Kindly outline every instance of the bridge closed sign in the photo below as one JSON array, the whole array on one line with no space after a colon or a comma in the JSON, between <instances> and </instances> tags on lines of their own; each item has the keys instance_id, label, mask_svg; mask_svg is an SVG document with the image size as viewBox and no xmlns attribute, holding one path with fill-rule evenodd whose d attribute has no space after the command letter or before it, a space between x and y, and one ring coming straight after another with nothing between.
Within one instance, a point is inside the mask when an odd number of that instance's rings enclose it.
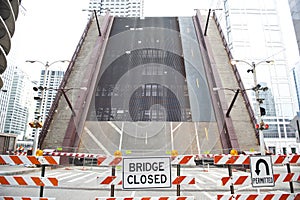
<instances>
[{"instance_id":1,"label":"bridge closed sign","mask_svg":"<svg viewBox=\"0 0 300 200\"><path fill-rule=\"evenodd\" d=\"M169 157L145 157L143 158L123 158L123 162L122 183L123 189L135 189L156 188L171 188L171 163Z\"/></svg>"},{"instance_id":2,"label":"bridge closed sign","mask_svg":"<svg viewBox=\"0 0 300 200\"><path fill-rule=\"evenodd\" d=\"M273 173L273 169L271 160L271 156L252 156L251 155L250 160L251 181L253 187L273 187L275 184Z\"/></svg>"}]
</instances>

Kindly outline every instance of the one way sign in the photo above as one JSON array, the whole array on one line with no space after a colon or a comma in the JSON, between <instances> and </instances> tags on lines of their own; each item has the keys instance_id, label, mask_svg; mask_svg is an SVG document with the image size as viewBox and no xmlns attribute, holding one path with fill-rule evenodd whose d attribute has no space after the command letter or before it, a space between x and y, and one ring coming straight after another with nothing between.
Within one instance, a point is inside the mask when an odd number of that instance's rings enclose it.
<instances>
[{"instance_id":1,"label":"one way sign","mask_svg":"<svg viewBox=\"0 0 300 200\"><path fill-rule=\"evenodd\" d=\"M273 170L271 159L271 157L269 156L252 156L251 155L250 160L251 181L253 187L274 187L275 183L274 181Z\"/></svg>"}]
</instances>

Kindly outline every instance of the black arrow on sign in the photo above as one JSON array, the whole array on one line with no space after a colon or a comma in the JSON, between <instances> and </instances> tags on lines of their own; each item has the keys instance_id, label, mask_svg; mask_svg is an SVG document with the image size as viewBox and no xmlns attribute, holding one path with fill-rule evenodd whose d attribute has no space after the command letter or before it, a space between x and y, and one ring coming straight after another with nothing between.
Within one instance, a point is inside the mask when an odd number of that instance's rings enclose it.
<instances>
[{"instance_id":1,"label":"black arrow on sign","mask_svg":"<svg viewBox=\"0 0 300 200\"><path fill-rule=\"evenodd\" d=\"M267 162L263 159L259 159L256 164L256 170L255 171L258 176L260 172L259 167L260 163L263 163L265 165L266 169L266 175L270 175L269 167Z\"/></svg>"}]
</instances>

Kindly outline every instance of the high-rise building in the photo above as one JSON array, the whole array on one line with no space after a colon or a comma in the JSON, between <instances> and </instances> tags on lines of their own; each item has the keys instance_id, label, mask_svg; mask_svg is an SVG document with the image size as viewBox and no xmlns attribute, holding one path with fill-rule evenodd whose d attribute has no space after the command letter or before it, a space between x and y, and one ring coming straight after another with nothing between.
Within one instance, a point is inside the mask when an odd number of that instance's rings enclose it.
<instances>
[{"instance_id":1,"label":"high-rise building","mask_svg":"<svg viewBox=\"0 0 300 200\"><path fill-rule=\"evenodd\" d=\"M105 15L105 14L108 10L112 16L113 15L123 17L139 17L143 16L143 10L144 0L90 0L89 4L89 8L90 10L94 10L100 13L100 15Z\"/></svg>"},{"instance_id":2,"label":"high-rise building","mask_svg":"<svg viewBox=\"0 0 300 200\"><path fill-rule=\"evenodd\" d=\"M296 0L289 0L289 2L291 13L292 18L294 26L296 36L297 40L298 48L300 53L300 2Z\"/></svg>"},{"instance_id":3,"label":"high-rise building","mask_svg":"<svg viewBox=\"0 0 300 200\"><path fill-rule=\"evenodd\" d=\"M295 0L289 0L290 9L295 31L297 42L299 51L300 53L300 2ZM297 94L299 109L300 107L300 56L298 62L296 62L294 66L295 66L293 70L295 82Z\"/></svg>"},{"instance_id":4,"label":"high-rise building","mask_svg":"<svg viewBox=\"0 0 300 200\"><path fill-rule=\"evenodd\" d=\"M4 133L9 133L18 135L18 140L24 140L26 134L29 111L33 103L32 83L30 80L29 76L17 67L13 67L13 78L11 86L9 89L10 93L9 97L9 101L7 109L6 118L4 128Z\"/></svg>"},{"instance_id":5,"label":"high-rise building","mask_svg":"<svg viewBox=\"0 0 300 200\"><path fill-rule=\"evenodd\" d=\"M6 70L2 75L3 82L6 84L0 89L0 132L4 132L4 128L5 120L9 102L10 94L11 90L10 89L12 84L14 68L12 65L8 65L7 69Z\"/></svg>"},{"instance_id":6,"label":"high-rise building","mask_svg":"<svg viewBox=\"0 0 300 200\"><path fill-rule=\"evenodd\" d=\"M57 91L56 89L58 89L63 78L65 72L61 70L42 70L41 73L40 78L39 85L43 87L45 89L39 89L37 93L36 97L39 97L41 99L36 101L36 106L35 119L37 119L43 123L45 120L51 107L53 101L56 95ZM33 138L36 131L37 130L33 130L31 137Z\"/></svg>"},{"instance_id":7,"label":"high-rise building","mask_svg":"<svg viewBox=\"0 0 300 200\"><path fill-rule=\"evenodd\" d=\"M300 58L299 56L299 61L296 63L294 68L293 69L293 73L295 81L296 91L297 93L298 105L300 109Z\"/></svg>"},{"instance_id":8,"label":"high-rise building","mask_svg":"<svg viewBox=\"0 0 300 200\"><path fill-rule=\"evenodd\" d=\"M291 34L285 33L293 32L291 18L290 20L288 3L286 1L274 0L258 1L220 0L218 4L222 6L223 11L215 11L222 24L223 29L226 34L226 38L234 58L243 61L236 64L246 89L254 87L254 78L257 78L257 83L261 84L262 82L270 89L265 93L260 91L260 98L266 95L262 104L266 109L266 115L262 117L264 121L270 125L269 129L264 131L265 143L268 149L275 153L284 153L295 152L299 146L295 141L295 130L289 124L291 120L296 114L298 110L298 105L296 99L295 87L293 77L291 73L291 62L292 64L291 54L297 55L297 49L290 49L287 41L291 40L295 42L295 37ZM254 91L249 90L248 93L249 98L252 103L253 110L257 113L257 102ZM256 77L252 74L253 65L255 63ZM270 63L271 59L275 63Z\"/></svg>"}]
</instances>

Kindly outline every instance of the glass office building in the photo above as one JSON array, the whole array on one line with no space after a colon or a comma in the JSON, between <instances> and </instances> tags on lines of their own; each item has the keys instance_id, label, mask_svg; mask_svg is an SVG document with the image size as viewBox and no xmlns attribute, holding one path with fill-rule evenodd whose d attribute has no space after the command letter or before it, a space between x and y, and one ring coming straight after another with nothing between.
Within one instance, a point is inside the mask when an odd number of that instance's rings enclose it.
<instances>
[{"instance_id":1,"label":"glass office building","mask_svg":"<svg viewBox=\"0 0 300 200\"><path fill-rule=\"evenodd\" d=\"M268 92L260 92L260 98L264 99L262 107L266 108L266 114L261 118L271 126L268 130L264 130L265 143L268 149L274 153L287 153L299 151L299 146L295 140L295 129L290 126L290 122L298 110L292 67L293 59L297 57L298 51L296 48L292 48L289 44L296 42L293 32L293 24L290 15L288 2L277 0L267 0L263 1L257 0L246 1L234 0L219 0L217 4L222 11L217 10L215 11L222 25L227 41L235 59L243 61L236 63L246 89L254 87L254 77L251 71L254 62L255 65L257 82L269 88ZM256 108L256 99L254 91L248 90L248 96L252 103L253 110L257 113ZM274 61L274 63L267 63L266 61Z\"/></svg>"},{"instance_id":2,"label":"glass office building","mask_svg":"<svg viewBox=\"0 0 300 200\"><path fill-rule=\"evenodd\" d=\"M13 78L11 86L9 89L9 101L7 109L6 118L4 126L4 133L16 134L18 140L24 140L26 136L26 132L28 127L27 125L29 114L29 110L31 107L33 102L32 85L28 75L17 67L13 67Z\"/></svg>"},{"instance_id":3,"label":"glass office building","mask_svg":"<svg viewBox=\"0 0 300 200\"><path fill-rule=\"evenodd\" d=\"M138 17L143 16L143 10L144 1L142 0L90 0L89 5L89 9L97 11L99 13L100 11L100 15L105 15L105 14L108 10L112 16L113 15L121 17Z\"/></svg>"}]
</instances>

